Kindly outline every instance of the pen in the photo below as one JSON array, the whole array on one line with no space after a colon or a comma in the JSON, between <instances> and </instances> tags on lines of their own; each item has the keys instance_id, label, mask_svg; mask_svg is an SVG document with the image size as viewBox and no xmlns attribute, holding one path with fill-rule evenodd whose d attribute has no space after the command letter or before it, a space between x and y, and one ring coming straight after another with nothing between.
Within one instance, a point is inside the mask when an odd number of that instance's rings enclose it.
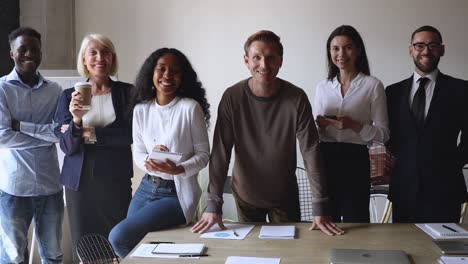
<instances>
[{"instance_id":1,"label":"pen","mask_svg":"<svg viewBox=\"0 0 468 264\"><path fill-rule=\"evenodd\" d=\"M199 257L210 256L207 254L181 254L183 255L179 255L179 257Z\"/></svg>"},{"instance_id":2,"label":"pen","mask_svg":"<svg viewBox=\"0 0 468 264\"><path fill-rule=\"evenodd\" d=\"M239 236L235 229L232 229L232 231L234 235L234 236L239 237Z\"/></svg>"},{"instance_id":3,"label":"pen","mask_svg":"<svg viewBox=\"0 0 468 264\"><path fill-rule=\"evenodd\" d=\"M451 231L458 233L458 231L448 226L444 225L441 226Z\"/></svg>"},{"instance_id":4,"label":"pen","mask_svg":"<svg viewBox=\"0 0 468 264\"><path fill-rule=\"evenodd\" d=\"M158 241L151 241L147 243L152 244L174 244L174 242L170 242Z\"/></svg>"}]
</instances>

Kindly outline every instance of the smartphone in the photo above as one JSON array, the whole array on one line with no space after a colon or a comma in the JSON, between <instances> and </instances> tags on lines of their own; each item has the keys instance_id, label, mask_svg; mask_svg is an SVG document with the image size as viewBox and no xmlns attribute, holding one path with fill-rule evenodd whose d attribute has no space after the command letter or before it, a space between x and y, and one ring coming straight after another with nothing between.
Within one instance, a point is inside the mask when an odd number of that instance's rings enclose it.
<instances>
[{"instance_id":1,"label":"smartphone","mask_svg":"<svg viewBox=\"0 0 468 264\"><path fill-rule=\"evenodd\" d=\"M331 115L326 115L323 117L330 119L337 120L337 116Z\"/></svg>"}]
</instances>

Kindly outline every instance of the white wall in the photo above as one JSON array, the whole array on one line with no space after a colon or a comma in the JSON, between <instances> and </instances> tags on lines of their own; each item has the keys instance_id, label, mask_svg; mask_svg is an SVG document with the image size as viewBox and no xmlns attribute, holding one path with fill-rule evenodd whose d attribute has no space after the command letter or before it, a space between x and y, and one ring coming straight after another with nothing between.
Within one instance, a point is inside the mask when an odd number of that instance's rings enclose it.
<instances>
[{"instance_id":1,"label":"white wall","mask_svg":"<svg viewBox=\"0 0 468 264\"><path fill-rule=\"evenodd\" d=\"M254 32L263 29L270 29L280 35L285 48L284 63L279 75L304 89L312 102L316 83L326 76L326 58L325 50L326 40L333 29L343 24L353 25L361 34L365 42L371 66L371 73L380 79L387 85L409 77L414 68L408 54L411 33L420 26L427 24L437 27L442 33L447 52L441 61L440 67L442 71L460 78L468 79L468 52L466 48L468 41L468 1L464 0L337 0L333 1L319 0L240 0L234 1L212 0L178 0L170 1L148 0L77 0L75 4L76 8L76 38L78 47L83 36L89 32L98 32L108 35L115 43L120 61L119 79L132 82L144 59L155 49L165 46L178 48L188 56L207 90L212 114L212 128L215 122L217 105L225 88L250 75L243 64L243 45L248 36Z\"/></svg>"},{"instance_id":2,"label":"white wall","mask_svg":"<svg viewBox=\"0 0 468 264\"><path fill-rule=\"evenodd\" d=\"M148 0L78 0L76 4L76 32L77 46L86 32L98 32L108 35L116 44L121 65L119 79L133 81L142 61L154 50L164 46L175 47L187 54L207 89L213 113L225 88L249 75L242 60L244 42L251 33L261 29L269 29L279 34L285 47L284 63L279 76L298 85L306 90L312 99L316 83L325 76L325 42L332 30L343 23L355 26L364 38L373 75L379 78L387 85L409 76L412 70L412 64L408 55L409 38L413 30L422 25L428 24L437 27L442 33L446 47L446 56L442 58L440 67L442 71L461 78L468 78L468 53L465 48L468 43L468 32L465 28L468 24L468 0L391 0L337 0L333 1L317 0L243 0L233 1L211 0L182 0L170 1Z\"/></svg>"}]
</instances>

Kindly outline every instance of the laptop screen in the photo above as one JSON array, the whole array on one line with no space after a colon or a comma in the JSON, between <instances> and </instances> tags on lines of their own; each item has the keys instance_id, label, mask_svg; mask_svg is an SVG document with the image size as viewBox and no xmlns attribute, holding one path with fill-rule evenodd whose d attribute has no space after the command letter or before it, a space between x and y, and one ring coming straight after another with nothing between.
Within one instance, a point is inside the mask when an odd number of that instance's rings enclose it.
<instances>
[{"instance_id":1,"label":"laptop screen","mask_svg":"<svg viewBox=\"0 0 468 264\"><path fill-rule=\"evenodd\" d=\"M440 240L438 241L436 240L432 242L440 249L440 251L444 254L451 254L464 255L468 255L468 240L446 240L442 241Z\"/></svg>"}]
</instances>

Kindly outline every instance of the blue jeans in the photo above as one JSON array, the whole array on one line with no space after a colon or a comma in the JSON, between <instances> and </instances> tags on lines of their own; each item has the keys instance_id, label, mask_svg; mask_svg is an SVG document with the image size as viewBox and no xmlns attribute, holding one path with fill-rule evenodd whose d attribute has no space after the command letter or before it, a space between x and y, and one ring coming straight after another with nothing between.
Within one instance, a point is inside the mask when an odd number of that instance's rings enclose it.
<instances>
[{"instance_id":1,"label":"blue jeans","mask_svg":"<svg viewBox=\"0 0 468 264\"><path fill-rule=\"evenodd\" d=\"M27 247L27 237L29 226L34 218L35 230L42 264L51 263L62 263L63 255L61 248L62 228L64 210L63 191L50 195L43 196L23 197L11 195L0 190L0 237L2 248L0 251L0 263L24 263L24 253Z\"/></svg>"},{"instance_id":2,"label":"blue jeans","mask_svg":"<svg viewBox=\"0 0 468 264\"><path fill-rule=\"evenodd\" d=\"M129 254L132 249L141 241L147 233L186 223L186 221L175 190L169 188L155 187L151 181L145 176L142 180L140 185L131 201L126 218L114 227L111 231L109 236L109 240L118 256L122 258Z\"/></svg>"}]
</instances>

